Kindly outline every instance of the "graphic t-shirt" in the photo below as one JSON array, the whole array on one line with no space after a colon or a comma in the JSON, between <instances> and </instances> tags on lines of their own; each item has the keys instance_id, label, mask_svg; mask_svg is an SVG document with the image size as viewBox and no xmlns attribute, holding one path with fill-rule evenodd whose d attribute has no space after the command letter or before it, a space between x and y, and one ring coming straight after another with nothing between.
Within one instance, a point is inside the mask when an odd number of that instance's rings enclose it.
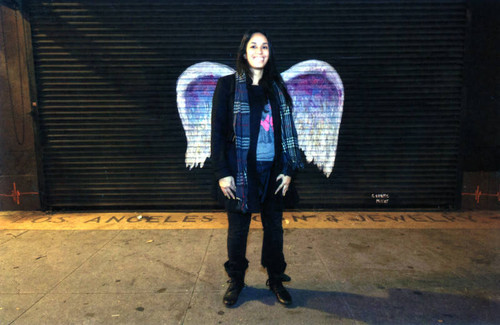
<instances>
[{"instance_id":1,"label":"graphic t-shirt","mask_svg":"<svg viewBox=\"0 0 500 325\"><path fill-rule=\"evenodd\" d=\"M257 144L256 155L257 161L273 161L275 153L274 140L274 131L272 113L269 101L264 107L262 113L260 124L260 128L259 133Z\"/></svg>"}]
</instances>

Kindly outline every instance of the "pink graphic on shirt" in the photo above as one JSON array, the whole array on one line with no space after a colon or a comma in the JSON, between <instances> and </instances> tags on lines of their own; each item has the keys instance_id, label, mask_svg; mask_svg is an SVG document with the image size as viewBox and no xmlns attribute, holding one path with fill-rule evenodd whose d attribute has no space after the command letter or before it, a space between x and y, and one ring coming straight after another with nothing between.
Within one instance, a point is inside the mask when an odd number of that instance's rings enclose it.
<instances>
[{"instance_id":1,"label":"pink graphic on shirt","mask_svg":"<svg viewBox=\"0 0 500 325\"><path fill-rule=\"evenodd\" d=\"M267 133L268 132L269 132L270 127L274 132L273 121L272 117L269 113L266 118L263 120L261 120L261 125Z\"/></svg>"}]
</instances>

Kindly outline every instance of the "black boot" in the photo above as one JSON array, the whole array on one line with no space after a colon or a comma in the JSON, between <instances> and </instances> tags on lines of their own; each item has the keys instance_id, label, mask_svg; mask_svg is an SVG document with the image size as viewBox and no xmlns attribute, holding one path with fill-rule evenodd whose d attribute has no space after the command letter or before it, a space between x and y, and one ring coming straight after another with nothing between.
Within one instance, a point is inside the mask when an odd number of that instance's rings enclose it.
<instances>
[{"instance_id":1,"label":"black boot","mask_svg":"<svg viewBox=\"0 0 500 325\"><path fill-rule=\"evenodd\" d=\"M289 282L291 281L291 277L288 275L284 273L283 274L282 272L281 277L282 282Z\"/></svg>"},{"instance_id":2,"label":"black boot","mask_svg":"<svg viewBox=\"0 0 500 325\"><path fill-rule=\"evenodd\" d=\"M281 275L280 275L276 277L270 277L267 281L266 285L268 285L271 291L273 291L276 296L277 299L281 304L286 305L290 305L292 302L292 297L283 285L282 282Z\"/></svg>"},{"instance_id":3,"label":"black boot","mask_svg":"<svg viewBox=\"0 0 500 325\"><path fill-rule=\"evenodd\" d=\"M230 306L234 305L237 301L240 293L245 285L243 279L241 278L232 278L228 281L229 285L229 286L225 293L223 298L223 302L226 306Z\"/></svg>"}]
</instances>

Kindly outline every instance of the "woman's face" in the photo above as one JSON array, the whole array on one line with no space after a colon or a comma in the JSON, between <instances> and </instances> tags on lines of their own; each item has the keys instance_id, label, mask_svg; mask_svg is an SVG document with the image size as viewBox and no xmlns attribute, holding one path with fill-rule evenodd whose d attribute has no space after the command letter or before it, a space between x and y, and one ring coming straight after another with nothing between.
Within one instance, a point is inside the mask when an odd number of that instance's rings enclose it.
<instances>
[{"instance_id":1,"label":"woman's face","mask_svg":"<svg viewBox=\"0 0 500 325\"><path fill-rule=\"evenodd\" d=\"M269 59L269 46L267 38L263 34L259 33L254 33L250 39L247 44L246 51L246 55L245 57L251 69L263 69L267 63Z\"/></svg>"}]
</instances>

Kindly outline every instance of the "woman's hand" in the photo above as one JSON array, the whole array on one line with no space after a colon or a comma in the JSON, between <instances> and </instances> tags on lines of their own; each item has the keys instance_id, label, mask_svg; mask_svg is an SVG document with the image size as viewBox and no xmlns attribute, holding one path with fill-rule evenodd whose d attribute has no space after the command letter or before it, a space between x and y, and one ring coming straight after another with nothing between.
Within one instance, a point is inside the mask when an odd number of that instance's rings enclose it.
<instances>
[{"instance_id":1,"label":"woman's hand","mask_svg":"<svg viewBox=\"0 0 500 325\"><path fill-rule=\"evenodd\" d=\"M275 193L275 195L278 194L279 191L282 190L282 195L285 196L289 188L292 178L289 176L282 174L281 174L277 177L276 181L278 182L281 178L281 183L278 187Z\"/></svg>"},{"instance_id":2,"label":"woman's hand","mask_svg":"<svg viewBox=\"0 0 500 325\"><path fill-rule=\"evenodd\" d=\"M234 180L233 176L226 176L228 177L220 178L218 182L224 196L228 198L229 199L236 199L235 195L236 191L235 181Z\"/></svg>"}]
</instances>

